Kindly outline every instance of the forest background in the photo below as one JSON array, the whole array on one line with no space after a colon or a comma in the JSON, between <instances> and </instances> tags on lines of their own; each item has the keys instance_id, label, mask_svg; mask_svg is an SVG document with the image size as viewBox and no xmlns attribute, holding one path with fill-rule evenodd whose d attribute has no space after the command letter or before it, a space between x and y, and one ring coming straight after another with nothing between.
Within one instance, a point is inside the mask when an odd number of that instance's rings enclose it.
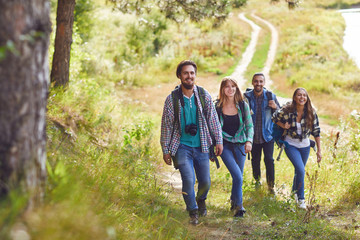
<instances>
[{"instance_id":1,"label":"forest background","mask_svg":"<svg viewBox=\"0 0 360 240\"><path fill-rule=\"evenodd\" d=\"M360 96L359 70L342 47L345 23L337 9L350 7L358 1L322 0L301 2L295 9L289 10L285 1L235 1L230 15L221 24L209 19L194 22L186 18L180 23L167 19L159 11L145 12L140 15L124 13L113 7L112 3L99 0L78 0L76 4L70 67L70 80L66 89L51 87L47 107L47 180L44 204L34 210L23 212L27 202L25 197L15 192L0 202L1 239L224 239L360 239L359 225L360 187L359 153L360 147L359 116ZM251 28L237 17L238 12L245 12L248 18L254 13L275 25L280 35L277 54L270 73L273 81L272 90L281 97L289 97L298 85L307 89L327 130L322 134L323 146L323 161L320 166L316 165L313 151L307 167L306 194L310 208L306 211L298 211L289 194L293 169L285 155L276 165L276 198L267 195L265 188L255 191L252 180L250 162L246 162L244 177L244 203L248 215L240 221L234 221L229 211L229 195L231 187L231 177L224 166L218 169L211 165L212 185L209 195L209 215L198 227L189 226L181 195L162 173L174 171L164 166L159 143L159 129L163 100L155 97L167 86L174 87L178 82L175 76L176 65L183 59L193 59L199 66L199 78L220 83L221 77L232 74L250 40ZM264 25L255 55L245 75L250 87L250 75L263 69L270 42L270 31ZM51 1L53 29L49 56L51 63L54 46L57 1ZM139 100L138 95L146 96L146 101Z\"/></svg>"}]
</instances>

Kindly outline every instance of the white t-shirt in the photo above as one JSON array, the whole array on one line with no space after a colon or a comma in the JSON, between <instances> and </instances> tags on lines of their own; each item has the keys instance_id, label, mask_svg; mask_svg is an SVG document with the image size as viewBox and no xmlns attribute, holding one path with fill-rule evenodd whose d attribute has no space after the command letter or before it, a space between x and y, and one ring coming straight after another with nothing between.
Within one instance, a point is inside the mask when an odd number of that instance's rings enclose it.
<instances>
[{"instance_id":1,"label":"white t-shirt","mask_svg":"<svg viewBox=\"0 0 360 240\"><path fill-rule=\"evenodd\" d=\"M287 141L289 145L299 148L304 148L310 146L310 139L308 137L301 140L300 142L300 139L293 138L290 136L286 135L285 140L286 141ZM302 131L301 127L301 123L296 122L297 132L298 135L301 135Z\"/></svg>"}]
</instances>

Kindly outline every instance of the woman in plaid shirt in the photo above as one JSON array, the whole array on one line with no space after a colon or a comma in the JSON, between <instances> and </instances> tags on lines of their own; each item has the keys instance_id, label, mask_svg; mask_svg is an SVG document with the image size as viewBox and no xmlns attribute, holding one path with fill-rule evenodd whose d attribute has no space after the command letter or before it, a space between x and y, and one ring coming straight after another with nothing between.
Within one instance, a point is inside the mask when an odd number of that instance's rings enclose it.
<instances>
[{"instance_id":1,"label":"woman in plaid shirt","mask_svg":"<svg viewBox=\"0 0 360 240\"><path fill-rule=\"evenodd\" d=\"M231 196L231 210L234 210L234 217L243 217L245 210L243 206L242 186L243 182L243 171L246 158L246 154L250 152L252 148L253 136L254 134L252 118L251 118L249 105L243 101L243 96L235 80L230 77L225 77L222 81L220 86L219 97L216 106L222 130L223 141L224 143L221 158L231 174L233 181Z\"/></svg>"},{"instance_id":2,"label":"woman in plaid shirt","mask_svg":"<svg viewBox=\"0 0 360 240\"><path fill-rule=\"evenodd\" d=\"M306 90L303 88L297 88L294 93L292 101L273 114L273 122L284 129L283 137L288 144L285 149L286 154L294 166L295 170L295 173L292 190L295 194L295 198L297 201L299 208L306 209L306 202L305 204L304 190L305 166L309 156L310 150L310 140L309 138L310 134L314 136L317 148L317 162L321 162L320 131L319 122L317 114L312 106L311 101Z\"/></svg>"}]
</instances>

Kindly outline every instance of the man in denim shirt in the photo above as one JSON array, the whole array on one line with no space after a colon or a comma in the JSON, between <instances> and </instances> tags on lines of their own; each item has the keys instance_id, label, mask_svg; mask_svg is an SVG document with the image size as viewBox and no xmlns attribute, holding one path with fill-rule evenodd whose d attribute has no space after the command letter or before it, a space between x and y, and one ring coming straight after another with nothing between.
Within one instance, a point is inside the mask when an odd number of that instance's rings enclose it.
<instances>
[{"instance_id":1,"label":"man in denim shirt","mask_svg":"<svg viewBox=\"0 0 360 240\"><path fill-rule=\"evenodd\" d=\"M272 117L272 113L277 109L281 107L276 97L276 95L264 88L265 82L265 77L263 73L255 73L252 79L252 84L254 89L248 91L244 94L248 101L252 112L252 118L254 126L254 135L252 151L251 150L252 160L253 176L256 182L254 186L260 186L261 173L260 166L262 150L264 153L264 160L266 168L266 176L269 192L273 194L274 190L275 175L273 154L274 148L274 141L272 135L273 126Z\"/></svg>"},{"instance_id":2,"label":"man in denim shirt","mask_svg":"<svg viewBox=\"0 0 360 240\"><path fill-rule=\"evenodd\" d=\"M163 153L163 158L166 164L171 165L173 159L175 168L179 169L182 180L182 190L185 203L190 216L190 223L195 225L198 224L198 215L205 216L207 213L205 202L210 186L209 148L212 144L216 145L216 155L221 155L223 148L222 132L215 108L210 95L206 90L203 90L203 99L200 99L199 92L200 88L194 84L197 70L196 64L193 61L187 60L180 62L177 68L176 75L181 80L181 85L171 94L166 98L163 111L161 126L161 137L160 141ZM195 175L198 182L198 190L196 198L194 189L195 181ZM177 106L173 104L175 92L176 94ZM178 107L178 116L175 116L175 108ZM210 131L215 139L215 143L212 142ZM205 108L203 109L201 100Z\"/></svg>"}]
</instances>

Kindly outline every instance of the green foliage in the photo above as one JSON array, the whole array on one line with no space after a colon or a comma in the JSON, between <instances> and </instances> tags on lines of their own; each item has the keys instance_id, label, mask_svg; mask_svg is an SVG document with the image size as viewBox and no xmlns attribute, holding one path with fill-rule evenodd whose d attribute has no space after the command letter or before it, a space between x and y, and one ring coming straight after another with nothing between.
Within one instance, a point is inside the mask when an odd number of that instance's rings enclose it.
<instances>
[{"instance_id":1,"label":"green foliage","mask_svg":"<svg viewBox=\"0 0 360 240\"><path fill-rule=\"evenodd\" d=\"M201 71L215 72L220 75L224 70L220 66L224 64L233 64L241 52L245 43L243 39L250 35L247 29L247 25L243 23L236 25L232 24L233 21L238 22L237 16L233 16L218 28L213 29L210 21L205 21L201 24L194 24L188 21L183 22L181 27L167 20L161 13L153 11L149 14L138 17L134 15L125 15L99 8L93 15L93 20L100 23L93 27L94 38L82 46L82 50L74 54L74 58L80 58L81 66L79 71L99 77L104 84L108 84L110 80L120 87L142 86L159 82L167 82L173 79L173 74L169 77L169 66L176 67L177 63L186 58L196 59ZM103 29L110 31L102 34Z\"/></svg>"},{"instance_id":2,"label":"green foliage","mask_svg":"<svg viewBox=\"0 0 360 240\"><path fill-rule=\"evenodd\" d=\"M120 71L127 68L124 63L128 64L133 65L140 62L146 62L150 58L155 56L165 46L167 42L167 38L163 35L163 31L166 30L167 26L166 20L159 14L153 14L146 17L139 19L139 21L130 25L126 27L125 40L126 38L126 45L121 48L121 52L119 56L115 56L117 67ZM122 61L118 60L122 59Z\"/></svg>"},{"instance_id":3,"label":"green foliage","mask_svg":"<svg viewBox=\"0 0 360 240\"><path fill-rule=\"evenodd\" d=\"M239 8L245 5L247 1L248 0L233 0L232 3L233 8Z\"/></svg>"},{"instance_id":4,"label":"green foliage","mask_svg":"<svg viewBox=\"0 0 360 240\"><path fill-rule=\"evenodd\" d=\"M56 89L51 90L49 101L48 124L48 190L45 206L37 213L40 218L35 221L30 217L28 220L30 229L39 229L31 233L36 239L48 239L50 229L57 229L52 231L52 239L68 239L67 235L77 239L166 238L175 234L182 240L187 234L187 230L173 217L179 214L179 210L171 206L166 196L168 188L162 185L155 173L156 154L152 147L154 126L148 115L141 116L133 106L131 109L132 115L126 114L128 110L115 102L115 92L105 89L94 80L86 79L79 81L73 81L66 92Z\"/></svg>"},{"instance_id":5,"label":"green foliage","mask_svg":"<svg viewBox=\"0 0 360 240\"><path fill-rule=\"evenodd\" d=\"M5 240L10 239L9 232L10 234L11 229L18 219L20 215L20 214L26 206L28 202L28 198L27 197L24 193L19 190L15 190L15 191L10 192L8 196L5 198L2 197L0 200L0 238Z\"/></svg>"},{"instance_id":6,"label":"green foliage","mask_svg":"<svg viewBox=\"0 0 360 240\"><path fill-rule=\"evenodd\" d=\"M332 9L343 9L352 8L352 6L357 4L359 3L358 0L333 0L327 1L329 0L323 1L325 0L319 0L321 1L316 1L316 5L319 7L322 7Z\"/></svg>"},{"instance_id":7,"label":"green foliage","mask_svg":"<svg viewBox=\"0 0 360 240\"><path fill-rule=\"evenodd\" d=\"M203 19L211 19L216 26L225 20L229 12L229 0L211 0L205 1L197 0L193 1L189 4L184 2L171 0L159 1L161 0L138 0L134 1L120 0L106 0L112 3L115 8L125 13L131 13L135 12L137 15L141 15L145 13L148 13L154 10L160 12L167 18L179 23L185 21L188 17L193 21L199 22ZM234 1L235 4L239 1Z\"/></svg>"},{"instance_id":8,"label":"green foliage","mask_svg":"<svg viewBox=\"0 0 360 240\"><path fill-rule=\"evenodd\" d=\"M75 7L74 22L78 28L77 27L77 32L79 33L81 38L84 42L88 41L91 37L92 29L94 23L93 23L91 15L91 11L92 11L94 7L94 3L93 0L77 0L76 3Z\"/></svg>"},{"instance_id":9,"label":"green foliage","mask_svg":"<svg viewBox=\"0 0 360 240\"><path fill-rule=\"evenodd\" d=\"M0 46L0 61L6 58L6 56L7 52L14 53L12 54L19 55L19 53L14 44L13 41L9 40L8 40L4 46Z\"/></svg>"}]
</instances>

